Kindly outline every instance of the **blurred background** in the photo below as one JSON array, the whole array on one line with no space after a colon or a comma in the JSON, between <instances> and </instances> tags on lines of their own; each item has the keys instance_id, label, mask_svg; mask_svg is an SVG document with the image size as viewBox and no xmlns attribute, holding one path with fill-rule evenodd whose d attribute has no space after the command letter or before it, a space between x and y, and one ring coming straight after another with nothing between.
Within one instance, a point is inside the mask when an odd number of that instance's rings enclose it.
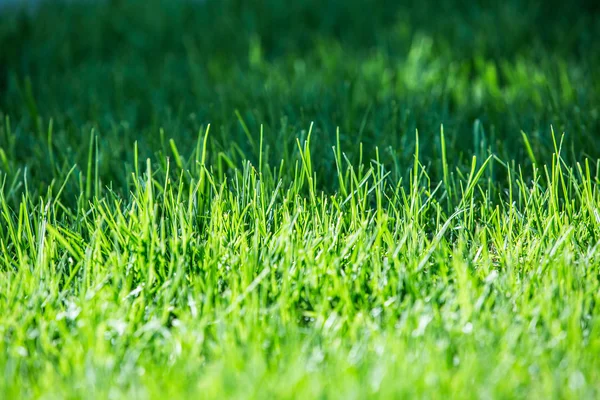
<instances>
[{"instance_id":1,"label":"blurred background","mask_svg":"<svg viewBox=\"0 0 600 400\"><path fill-rule=\"evenodd\" d=\"M15 161L5 169L27 164L43 178L48 151L59 149L58 167L85 160L91 128L98 132L101 154L106 154L101 166L104 179L122 180L123 162L131 162L133 142L138 141L142 155L169 154L168 139L173 138L183 150L193 148L200 130L211 122L211 154L222 154L230 166L258 158L261 124L263 129L266 162L274 166L296 149L296 138L305 138L311 122L318 145L314 150L322 174L330 173L333 167L332 147L339 127L341 146L352 162L360 158L358 143L363 143L363 157L372 157L379 146L383 163L391 165L410 162L415 145L415 132L418 128L424 159L439 159L439 132L443 123L452 162L459 164L475 154L484 158L491 152L506 160L529 161L520 134L524 131L540 158L552 152L551 125L558 135L566 133L569 157L600 157L600 1L574 1L567 6L560 1L364 0L219 0L185 1L170 0L34 1L3 0L0 15L0 115L10 118L16 138L11 146ZM55 133L51 144L47 139L50 120Z\"/></svg>"}]
</instances>

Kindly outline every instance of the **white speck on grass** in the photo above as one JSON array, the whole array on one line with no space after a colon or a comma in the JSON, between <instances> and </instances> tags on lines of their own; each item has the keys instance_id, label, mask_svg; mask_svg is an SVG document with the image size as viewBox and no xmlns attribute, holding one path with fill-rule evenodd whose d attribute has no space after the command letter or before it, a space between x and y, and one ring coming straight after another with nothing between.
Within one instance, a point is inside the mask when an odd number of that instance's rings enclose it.
<instances>
[{"instance_id":1,"label":"white speck on grass","mask_svg":"<svg viewBox=\"0 0 600 400\"><path fill-rule=\"evenodd\" d=\"M140 294L143 289L142 285L139 285L126 296L126 298L132 297L136 297Z\"/></svg>"},{"instance_id":2,"label":"white speck on grass","mask_svg":"<svg viewBox=\"0 0 600 400\"><path fill-rule=\"evenodd\" d=\"M198 314L197 309L196 301L194 299L191 295L188 295L188 305L190 309L191 314L193 318L196 318Z\"/></svg>"},{"instance_id":3,"label":"white speck on grass","mask_svg":"<svg viewBox=\"0 0 600 400\"><path fill-rule=\"evenodd\" d=\"M419 322L417 327L412 333L413 337L418 337L423 336L426 329L430 322L432 321L433 317L430 315L424 315L420 317Z\"/></svg>"},{"instance_id":4,"label":"white speck on grass","mask_svg":"<svg viewBox=\"0 0 600 400\"><path fill-rule=\"evenodd\" d=\"M473 331L473 324L471 322L467 322L464 326L462 330L463 333L466 334L471 334Z\"/></svg>"},{"instance_id":5,"label":"white speck on grass","mask_svg":"<svg viewBox=\"0 0 600 400\"><path fill-rule=\"evenodd\" d=\"M581 371L577 370L576 369L569 377L568 384L570 389L574 391L585 386L586 382L586 381L585 377Z\"/></svg>"},{"instance_id":6,"label":"white speck on grass","mask_svg":"<svg viewBox=\"0 0 600 400\"><path fill-rule=\"evenodd\" d=\"M308 371L315 371L317 370L319 365L324 361L325 357L324 353L323 352L320 348L314 348L312 351L307 363L306 367Z\"/></svg>"},{"instance_id":7,"label":"white speck on grass","mask_svg":"<svg viewBox=\"0 0 600 400\"><path fill-rule=\"evenodd\" d=\"M117 334L118 336L122 336L125 332L127 327L127 323L126 323L122 320L118 319L120 320L112 320L108 322L108 326L114 330Z\"/></svg>"},{"instance_id":8,"label":"white speck on grass","mask_svg":"<svg viewBox=\"0 0 600 400\"><path fill-rule=\"evenodd\" d=\"M337 313L333 312L332 312L324 323L323 330L327 332L331 330L334 326L338 318L337 317Z\"/></svg>"},{"instance_id":9,"label":"white speck on grass","mask_svg":"<svg viewBox=\"0 0 600 400\"><path fill-rule=\"evenodd\" d=\"M19 346L15 348L17 354L22 357L27 357L29 354L26 348L21 346Z\"/></svg>"},{"instance_id":10,"label":"white speck on grass","mask_svg":"<svg viewBox=\"0 0 600 400\"><path fill-rule=\"evenodd\" d=\"M377 364L372 370L369 378L369 383L373 392L375 392L379 391L382 383L385 376L385 368L381 365L383 364Z\"/></svg>"},{"instance_id":11,"label":"white speck on grass","mask_svg":"<svg viewBox=\"0 0 600 400\"><path fill-rule=\"evenodd\" d=\"M81 308L76 305L75 303L71 302L69 302L66 310L61 312L57 314L56 320L59 321L66 318L68 320L75 320L80 313L81 312Z\"/></svg>"},{"instance_id":12,"label":"white speck on grass","mask_svg":"<svg viewBox=\"0 0 600 400\"><path fill-rule=\"evenodd\" d=\"M485 283L491 283L494 281L495 281L499 274L497 270L494 270L489 273L489 274L485 279Z\"/></svg>"}]
</instances>

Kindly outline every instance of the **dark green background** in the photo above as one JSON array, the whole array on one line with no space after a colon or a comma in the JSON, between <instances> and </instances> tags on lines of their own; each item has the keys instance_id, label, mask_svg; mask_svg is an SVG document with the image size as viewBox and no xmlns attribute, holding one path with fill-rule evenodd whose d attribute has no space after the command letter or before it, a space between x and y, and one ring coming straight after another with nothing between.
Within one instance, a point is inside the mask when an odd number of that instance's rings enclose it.
<instances>
[{"instance_id":1,"label":"dark green background","mask_svg":"<svg viewBox=\"0 0 600 400\"><path fill-rule=\"evenodd\" d=\"M332 173L336 127L340 129L341 146L352 162L359 162L359 142L363 143L363 160L373 157L377 145L384 163L399 169L411 163L416 128L419 132L423 159L432 161L432 175L438 172L440 124L444 124L452 165L469 164L472 154L483 158L492 153L502 159L529 162L520 131L527 133L536 156L546 161L553 150L551 124L557 136L566 133L565 158L600 157L600 21L597 2L504 1L500 2L355 0L253 1L230 0L197 2L115 0L82 5L47 4L30 13L6 12L0 16L0 115L10 118L10 136L3 126L0 143L6 155L3 167L12 175L27 165L34 182L46 183L58 172L86 162L92 127L98 136L101 179L125 188L124 166L133 163L133 143L138 140L141 156L169 155L168 138L173 138L185 157L190 156L200 129L211 122L210 149L211 163L220 152L231 162L226 167L239 166L243 159L258 162L260 126L264 127L264 161L273 166L296 150L296 138L303 139L313 121L315 165L320 174ZM52 118L54 132L49 140L48 127ZM243 131L241 120L247 125L250 135Z\"/></svg>"}]
</instances>

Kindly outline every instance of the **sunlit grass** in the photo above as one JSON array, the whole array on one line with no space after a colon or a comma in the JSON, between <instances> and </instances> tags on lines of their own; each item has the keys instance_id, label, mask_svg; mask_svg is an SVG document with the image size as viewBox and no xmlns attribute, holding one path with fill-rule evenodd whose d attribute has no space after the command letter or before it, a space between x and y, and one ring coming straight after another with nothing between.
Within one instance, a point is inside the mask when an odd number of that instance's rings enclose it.
<instances>
[{"instance_id":1,"label":"sunlit grass","mask_svg":"<svg viewBox=\"0 0 600 400\"><path fill-rule=\"evenodd\" d=\"M159 1L141 10L132 3L97 4L88 9L73 5L30 17L0 16L0 145L0 398L313 398L598 398L600 390L600 174L598 45L587 41L597 27L588 16L573 22L535 11L518 12L518 1L490 9L474 7L477 21L447 11L447 1L427 20L419 6L411 11L384 0L370 17L381 22L373 29L358 0L320 15L313 0L292 7L315 31L306 33L301 22L282 24L290 9L267 0L246 5L226 0L191 6ZM537 34L526 22L544 18L558 31L570 25L570 35ZM486 24L490 21L512 28L501 42ZM465 31L482 33L478 40L464 38L456 22L463 21ZM521 39L534 38L528 47Z\"/></svg>"}]
</instances>

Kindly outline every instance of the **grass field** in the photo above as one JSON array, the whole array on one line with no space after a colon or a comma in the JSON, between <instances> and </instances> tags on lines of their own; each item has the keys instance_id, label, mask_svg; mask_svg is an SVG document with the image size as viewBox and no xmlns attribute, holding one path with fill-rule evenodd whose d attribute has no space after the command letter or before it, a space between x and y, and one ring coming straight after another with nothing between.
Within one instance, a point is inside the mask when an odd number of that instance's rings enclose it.
<instances>
[{"instance_id":1,"label":"grass field","mask_svg":"<svg viewBox=\"0 0 600 400\"><path fill-rule=\"evenodd\" d=\"M46 5L31 13L2 12L0 21L0 398L84 399L95 398L461 398L591 399L600 397L600 15L596 2L510 1L500 2L356 0L282 0L131 1Z\"/></svg>"}]
</instances>

